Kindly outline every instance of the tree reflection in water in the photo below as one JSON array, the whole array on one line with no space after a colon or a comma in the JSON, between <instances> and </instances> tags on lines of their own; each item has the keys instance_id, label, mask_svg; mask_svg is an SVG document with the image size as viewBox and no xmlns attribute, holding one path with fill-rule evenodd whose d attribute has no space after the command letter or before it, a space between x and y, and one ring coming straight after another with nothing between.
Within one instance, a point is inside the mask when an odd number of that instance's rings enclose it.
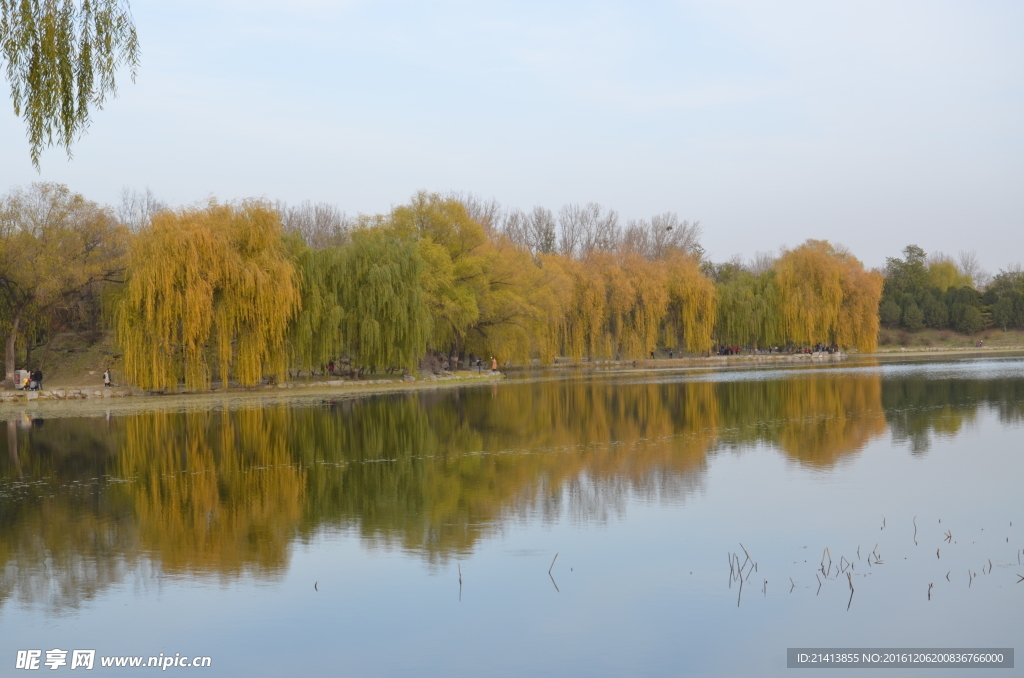
<instances>
[{"instance_id":1,"label":"tree reflection in water","mask_svg":"<svg viewBox=\"0 0 1024 678\"><path fill-rule=\"evenodd\" d=\"M1024 384L1014 379L976 380L882 379L879 374L812 371L784 378L721 382L627 383L605 378L506 384L498 387L349 399L317 407L278 406L197 413L149 413L121 417L52 419L43 428L26 421L9 424L6 453L0 457L0 606L12 597L58 610L77 605L141 569L151 578L167 575L276 578L285 571L291 544L332 528L356 529L368 543L403 548L436 563L471 551L478 540L511 519L552 520L567 514L579 522L602 520L622 509L630 497L680 501L701 483L710 454L770 445L804 467L825 471L889 430L894 440L922 453L932 437L955 434L985 406L1007 423L1024 420Z\"/></svg>"}]
</instances>

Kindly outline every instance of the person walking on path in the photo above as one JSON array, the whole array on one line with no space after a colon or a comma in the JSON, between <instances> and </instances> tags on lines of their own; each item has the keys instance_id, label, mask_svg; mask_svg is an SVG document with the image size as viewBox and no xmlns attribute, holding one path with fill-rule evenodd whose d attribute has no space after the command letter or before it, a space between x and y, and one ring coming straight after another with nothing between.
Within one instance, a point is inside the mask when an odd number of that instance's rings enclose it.
<instances>
[{"instance_id":1,"label":"person walking on path","mask_svg":"<svg viewBox=\"0 0 1024 678\"><path fill-rule=\"evenodd\" d=\"M111 371L108 367L103 374L103 379L104 387L111 387Z\"/></svg>"}]
</instances>

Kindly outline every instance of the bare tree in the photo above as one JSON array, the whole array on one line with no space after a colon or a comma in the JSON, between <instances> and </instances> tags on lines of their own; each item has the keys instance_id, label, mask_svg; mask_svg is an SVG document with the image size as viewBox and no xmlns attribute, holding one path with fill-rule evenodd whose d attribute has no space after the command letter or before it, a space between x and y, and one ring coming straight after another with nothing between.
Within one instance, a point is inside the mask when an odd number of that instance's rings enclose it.
<instances>
[{"instance_id":1,"label":"bare tree","mask_svg":"<svg viewBox=\"0 0 1024 678\"><path fill-rule=\"evenodd\" d=\"M559 251L566 256L582 257L594 250L611 250L618 247L621 237L617 211L611 210L605 212L598 203L591 202L583 206L576 204L567 204L560 209L558 218L559 232Z\"/></svg>"},{"instance_id":2,"label":"bare tree","mask_svg":"<svg viewBox=\"0 0 1024 678\"><path fill-rule=\"evenodd\" d=\"M530 218L518 208L513 208L507 212L501 222L500 231L512 242L522 248L527 249L531 249L530 244Z\"/></svg>"},{"instance_id":3,"label":"bare tree","mask_svg":"<svg viewBox=\"0 0 1024 678\"><path fill-rule=\"evenodd\" d=\"M529 216L529 248L536 253L551 253L555 251L556 241L556 223L553 213L546 208L536 205Z\"/></svg>"},{"instance_id":4,"label":"bare tree","mask_svg":"<svg viewBox=\"0 0 1024 678\"><path fill-rule=\"evenodd\" d=\"M650 221L643 219L629 221L622 237L622 246L625 251L633 252L650 259L661 258L671 251L682 251L694 256L701 256L703 251L699 243L701 228L699 222L680 221L675 213L670 212L652 217Z\"/></svg>"},{"instance_id":5,"label":"bare tree","mask_svg":"<svg viewBox=\"0 0 1024 678\"><path fill-rule=\"evenodd\" d=\"M495 199L484 199L470 193L453 192L449 194L450 198L460 202L466 209L470 217L482 225L489 233L499 229L504 217L500 203Z\"/></svg>"},{"instance_id":6,"label":"bare tree","mask_svg":"<svg viewBox=\"0 0 1024 678\"><path fill-rule=\"evenodd\" d=\"M621 249L626 252L639 254L646 257L651 249L649 241L650 229L650 223L644 219L637 220L629 220L622 234Z\"/></svg>"},{"instance_id":7,"label":"bare tree","mask_svg":"<svg viewBox=\"0 0 1024 678\"><path fill-rule=\"evenodd\" d=\"M961 251L958 256L958 271L963 275L969 276L975 289L982 290L986 287L993 277L989 272L982 269L975 250Z\"/></svg>"},{"instance_id":8,"label":"bare tree","mask_svg":"<svg viewBox=\"0 0 1024 678\"><path fill-rule=\"evenodd\" d=\"M585 218L584 209L577 204L566 204L560 209L558 218L559 236L559 249L562 254L568 256L574 256L580 252L585 236Z\"/></svg>"},{"instance_id":9,"label":"bare tree","mask_svg":"<svg viewBox=\"0 0 1024 678\"><path fill-rule=\"evenodd\" d=\"M148 186L143 192L125 187L120 191L120 203L115 211L118 221L132 232L138 232L149 225L154 214L169 208L166 203L156 198Z\"/></svg>"},{"instance_id":10,"label":"bare tree","mask_svg":"<svg viewBox=\"0 0 1024 678\"><path fill-rule=\"evenodd\" d=\"M760 275L772 269L777 259L776 255L770 252L762 252L760 251L755 253L747 268L755 275Z\"/></svg>"},{"instance_id":11,"label":"bare tree","mask_svg":"<svg viewBox=\"0 0 1024 678\"><path fill-rule=\"evenodd\" d=\"M351 222L345 213L336 206L325 202L314 203L306 201L296 206L290 206L281 200L274 205L281 217L283 227L286 233L295 233L301 236L309 246L317 250L345 244L348 240Z\"/></svg>"},{"instance_id":12,"label":"bare tree","mask_svg":"<svg viewBox=\"0 0 1024 678\"><path fill-rule=\"evenodd\" d=\"M596 209L595 222L595 228L594 247L597 249L610 251L619 247L622 237L621 230L618 219L618 213L614 210L609 210L601 215L600 207L593 203L589 203Z\"/></svg>"}]
</instances>

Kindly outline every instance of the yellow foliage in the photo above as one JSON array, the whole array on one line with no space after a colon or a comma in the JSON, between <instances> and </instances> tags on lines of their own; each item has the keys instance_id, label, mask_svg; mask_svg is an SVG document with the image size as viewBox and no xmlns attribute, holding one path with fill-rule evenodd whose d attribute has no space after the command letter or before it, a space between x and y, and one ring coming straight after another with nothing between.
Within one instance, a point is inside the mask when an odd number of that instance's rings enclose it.
<instances>
[{"instance_id":1,"label":"yellow foliage","mask_svg":"<svg viewBox=\"0 0 1024 678\"><path fill-rule=\"evenodd\" d=\"M786 251L776 264L776 281L779 291L779 303L782 332L787 340L808 346L817 343L836 344L844 347L855 346L862 352L873 351L877 343L878 323L878 307L884 279L878 273L865 271L861 262L844 250L835 248L826 241L809 240L794 250Z\"/></svg>"},{"instance_id":2,"label":"yellow foliage","mask_svg":"<svg viewBox=\"0 0 1024 678\"><path fill-rule=\"evenodd\" d=\"M946 259L942 259L937 261L932 261L928 266L928 282L929 286L937 288L944 292L950 287L957 288L973 286L973 282L970 276L961 274L956 265L953 261Z\"/></svg>"},{"instance_id":3,"label":"yellow foliage","mask_svg":"<svg viewBox=\"0 0 1024 678\"><path fill-rule=\"evenodd\" d=\"M130 244L128 280L114 311L118 338L125 352L124 369L127 380L147 389L175 389L183 377L187 389L209 388L212 380L211 362L217 365L220 378L225 385L231 373L241 385L256 385L267 372L283 379L288 365L286 339L290 323L299 307L300 297L295 270L285 253L278 213L261 202L246 202L236 206L213 203L205 207L155 214L151 226L135 236Z\"/></svg>"},{"instance_id":4,"label":"yellow foliage","mask_svg":"<svg viewBox=\"0 0 1024 678\"><path fill-rule=\"evenodd\" d=\"M664 262L669 303L665 321L665 345L668 349L681 347L692 354L710 350L712 343L712 333L716 317L717 293L714 283L701 272L697 261L684 253L676 251L670 254Z\"/></svg>"}]
</instances>

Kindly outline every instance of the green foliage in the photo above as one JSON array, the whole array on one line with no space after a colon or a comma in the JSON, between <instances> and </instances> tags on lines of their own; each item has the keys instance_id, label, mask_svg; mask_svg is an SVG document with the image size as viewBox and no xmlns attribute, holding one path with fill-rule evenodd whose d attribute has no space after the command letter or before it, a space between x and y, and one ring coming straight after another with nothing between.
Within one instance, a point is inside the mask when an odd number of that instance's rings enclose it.
<instances>
[{"instance_id":1,"label":"green foliage","mask_svg":"<svg viewBox=\"0 0 1024 678\"><path fill-rule=\"evenodd\" d=\"M908 331L917 331L924 328L924 314L916 303L911 302L904 310L902 319L903 325Z\"/></svg>"},{"instance_id":2,"label":"green foliage","mask_svg":"<svg viewBox=\"0 0 1024 678\"><path fill-rule=\"evenodd\" d=\"M425 301L422 282L424 267L416 243L401 240L391 233L377 229L355 231L352 235L352 245L344 258L338 301L344 311L341 322L342 347L358 366L402 367L412 369L425 351L430 329L429 311Z\"/></svg>"},{"instance_id":3,"label":"green foliage","mask_svg":"<svg viewBox=\"0 0 1024 678\"><path fill-rule=\"evenodd\" d=\"M882 300L879 309L880 319L882 324L888 328L895 328L899 326L902 316L902 309L892 298Z\"/></svg>"},{"instance_id":4,"label":"green foliage","mask_svg":"<svg viewBox=\"0 0 1024 678\"><path fill-rule=\"evenodd\" d=\"M904 250L904 259L886 258L886 288L894 291L914 293L928 286L929 275L926 262L927 257L923 249L915 245L908 245Z\"/></svg>"},{"instance_id":5,"label":"green foliage","mask_svg":"<svg viewBox=\"0 0 1024 678\"><path fill-rule=\"evenodd\" d=\"M14 112L25 119L33 165L38 169L42 149L55 143L65 148L70 156L71 145L89 126L91 108L101 108L108 95L116 95L115 73L122 66L127 66L133 79L138 65L139 46L127 0L0 0L0 58L6 62L6 77L10 85Z\"/></svg>"},{"instance_id":6,"label":"green foliage","mask_svg":"<svg viewBox=\"0 0 1024 678\"><path fill-rule=\"evenodd\" d=\"M914 245L904 248L904 259L892 258L887 259L885 284L879 307L879 315L883 325L892 329L901 328L914 332L925 327L940 329L951 327L960 331L962 327L984 327L985 321L982 311L982 297L972 286L972 278L962 271L945 255L935 255L930 262L922 249ZM955 317L953 308L961 305ZM974 308L973 312L967 313L966 307Z\"/></svg>"},{"instance_id":7,"label":"green foliage","mask_svg":"<svg viewBox=\"0 0 1024 678\"><path fill-rule=\"evenodd\" d=\"M1014 299L1009 296L1004 296L993 305L992 314L994 322L1006 330L1013 324L1014 318Z\"/></svg>"},{"instance_id":8,"label":"green foliage","mask_svg":"<svg viewBox=\"0 0 1024 678\"><path fill-rule=\"evenodd\" d=\"M923 312L925 326L936 329L942 329L947 326L949 315L947 306L939 299L931 295L927 295L924 300Z\"/></svg>"},{"instance_id":9,"label":"green foliage","mask_svg":"<svg viewBox=\"0 0 1024 678\"><path fill-rule=\"evenodd\" d=\"M298 281L301 304L290 331L291 364L305 370L312 370L323 366L337 356L342 342L341 327L344 311L340 301L340 295L345 273L345 250L335 247L312 249L298 239L292 239L290 244Z\"/></svg>"},{"instance_id":10,"label":"green foliage","mask_svg":"<svg viewBox=\"0 0 1024 678\"><path fill-rule=\"evenodd\" d=\"M959 332L967 334L976 332L984 328L984 319L980 311L977 307L961 302L957 302L952 306L951 313L951 319L953 327Z\"/></svg>"}]
</instances>

